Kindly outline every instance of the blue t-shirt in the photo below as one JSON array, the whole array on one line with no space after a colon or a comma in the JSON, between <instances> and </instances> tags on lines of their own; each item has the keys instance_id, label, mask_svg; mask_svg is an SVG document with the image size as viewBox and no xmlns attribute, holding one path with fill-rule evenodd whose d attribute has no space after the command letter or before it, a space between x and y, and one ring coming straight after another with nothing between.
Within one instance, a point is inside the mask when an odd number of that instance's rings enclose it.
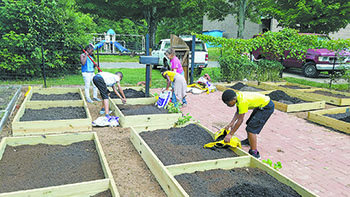
<instances>
[{"instance_id":1,"label":"blue t-shirt","mask_svg":"<svg viewBox=\"0 0 350 197\"><path fill-rule=\"evenodd\" d=\"M89 57L88 56L85 64L86 65L82 65L81 68L82 72L94 72L94 65L92 61L91 61ZM93 59L91 56L90 57Z\"/></svg>"}]
</instances>

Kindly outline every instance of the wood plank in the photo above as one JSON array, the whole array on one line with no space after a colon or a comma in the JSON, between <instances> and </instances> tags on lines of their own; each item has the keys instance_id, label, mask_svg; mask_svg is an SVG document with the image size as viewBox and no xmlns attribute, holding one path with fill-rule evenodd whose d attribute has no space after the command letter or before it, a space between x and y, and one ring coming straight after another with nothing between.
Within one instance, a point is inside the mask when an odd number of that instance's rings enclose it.
<instances>
[{"instance_id":1,"label":"wood plank","mask_svg":"<svg viewBox=\"0 0 350 197\"><path fill-rule=\"evenodd\" d=\"M307 118L308 120L325 126L330 127L337 130L342 131L346 133L350 133L350 123L326 116L323 115L326 114L335 114L349 112L349 107L343 107L341 108L336 108L324 110L314 111L308 113L308 117Z\"/></svg>"},{"instance_id":2,"label":"wood plank","mask_svg":"<svg viewBox=\"0 0 350 197\"><path fill-rule=\"evenodd\" d=\"M28 196L26 197L35 196L47 196L56 197L61 196L82 197L94 195L101 192L105 191L109 188L109 184L110 180L108 179L101 179L103 180L98 180L86 182L71 184L64 185L58 186L48 187L36 189L27 190L23 190L15 192L4 193L0 194L0 197L19 197Z\"/></svg>"},{"instance_id":3,"label":"wood plank","mask_svg":"<svg viewBox=\"0 0 350 197\"><path fill-rule=\"evenodd\" d=\"M321 101L308 103L287 104L283 103L273 100L274 104L275 104L275 108L281 111L286 112L293 112L306 111L310 110L321 109L325 108L325 101Z\"/></svg>"},{"instance_id":4,"label":"wood plank","mask_svg":"<svg viewBox=\"0 0 350 197\"><path fill-rule=\"evenodd\" d=\"M75 133L63 134L59 134L40 136L31 136L11 137L7 137L3 138L3 142L4 141L6 145L14 146L27 145L36 145L42 143L42 144L57 145L69 145L73 143L80 142L80 141L93 140L94 138L94 133L92 132L86 132L82 133Z\"/></svg>"},{"instance_id":5,"label":"wood plank","mask_svg":"<svg viewBox=\"0 0 350 197\"><path fill-rule=\"evenodd\" d=\"M96 149L98 153L100 158L100 162L101 162L105 177L110 179L109 187L114 197L119 197L119 193L111 171L108 165L108 164L107 160L103 151L102 145L100 143L97 135L95 131L93 134L93 135L96 146Z\"/></svg>"},{"instance_id":6,"label":"wood plank","mask_svg":"<svg viewBox=\"0 0 350 197\"><path fill-rule=\"evenodd\" d=\"M171 175L174 176L181 174L188 173L192 173L196 171L205 171L215 169L228 169L245 167L249 167L250 163L250 157L248 156L240 156L242 157L227 158L212 160L203 161L186 163L167 166L166 167Z\"/></svg>"},{"instance_id":7,"label":"wood plank","mask_svg":"<svg viewBox=\"0 0 350 197\"><path fill-rule=\"evenodd\" d=\"M165 192L168 196L189 196L175 179L173 176L171 176L169 172L153 152L149 147L134 129L131 126L131 130L130 139L134 146L145 162Z\"/></svg>"}]
</instances>

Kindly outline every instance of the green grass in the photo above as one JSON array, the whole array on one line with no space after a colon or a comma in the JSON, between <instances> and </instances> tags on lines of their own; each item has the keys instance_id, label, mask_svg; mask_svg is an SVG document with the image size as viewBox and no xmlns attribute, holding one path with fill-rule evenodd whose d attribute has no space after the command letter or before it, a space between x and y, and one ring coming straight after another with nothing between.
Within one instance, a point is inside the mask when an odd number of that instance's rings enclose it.
<instances>
[{"instance_id":1,"label":"green grass","mask_svg":"<svg viewBox=\"0 0 350 197\"><path fill-rule=\"evenodd\" d=\"M99 57L99 61L102 62L139 62L139 56L136 56L132 57L128 55L100 55ZM95 58L97 62L97 56L95 53Z\"/></svg>"},{"instance_id":2,"label":"green grass","mask_svg":"<svg viewBox=\"0 0 350 197\"><path fill-rule=\"evenodd\" d=\"M320 83L306 80L302 79L295 78L289 77L285 77L287 78L283 78L284 80L288 82L293 83L304 85L313 86L313 87L328 88L329 90L329 83ZM332 88L331 89L342 91L348 91L349 89L349 85L347 84L332 84Z\"/></svg>"},{"instance_id":3,"label":"green grass","mask_svg":"<svg viewBox=\"0 0 350 197\"><path fill-rule=\"evenodd\" d=\"M141 81L145 81L145 75L146 69L144 68L128 69L130 68L121 68L117 69L105 69L102 71L114 73L118 71L123 72L124 76L123 80L121 81L121 85L136 86L137 82ZM84 85L83 77L80 73L75 75L67 75L62 77L56 78L47 78L46 83L48 87L54 86L69 85ZM166 87L166 81L160 74L159 70L152 70L152 81L151 88L155 88ZM43 77L38 79L32 80L8 81L0 81L0 84L4 84L9 85L7 84L26 85L43 85L44 83Z\"/></svg>"},{"instance_id":4,"label":"green grass","mask_svg":"<svg viewBox=\"0 0 350 197\"><path fill-rule=\"evenodd\" d=\"M218 61L219 57L220 57L221 51L220 52L221 48L219 47L210 47L212 48L208 48L208 55L209 61Z\"/></svg>"}]
</instances>

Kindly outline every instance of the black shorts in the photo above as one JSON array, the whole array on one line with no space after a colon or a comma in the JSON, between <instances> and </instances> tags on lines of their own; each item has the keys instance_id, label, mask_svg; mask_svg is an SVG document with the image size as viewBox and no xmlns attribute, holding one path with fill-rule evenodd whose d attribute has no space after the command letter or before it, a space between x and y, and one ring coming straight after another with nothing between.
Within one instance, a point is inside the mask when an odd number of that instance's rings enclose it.
<instances>
[{"instance_id":1,"label":"black shorts","mask_svg":"<svg viewBox=\"0 0 350 197\"><path fill-rule=\"evenodd\" d=\"M98 74L93 77L93 82L98 89L103 100L104 99L108 99L109 91L105 82L103 78L103 77Z\"/></svg>"},{"instance_id":2,"label":"black shorts","mask_svg":"<svg viewBox=\"0 0 350 197\"><path fill-rule=\"evenodd\" d=\"M249 118L246 123L247 124L246 131L255 134L259 134L267 121L270 117L271 115L274 111L275 106L272 100L270 100L270 101L266 106L261 109L259 108L255 108Z\"/></svg>"}]
</instances>

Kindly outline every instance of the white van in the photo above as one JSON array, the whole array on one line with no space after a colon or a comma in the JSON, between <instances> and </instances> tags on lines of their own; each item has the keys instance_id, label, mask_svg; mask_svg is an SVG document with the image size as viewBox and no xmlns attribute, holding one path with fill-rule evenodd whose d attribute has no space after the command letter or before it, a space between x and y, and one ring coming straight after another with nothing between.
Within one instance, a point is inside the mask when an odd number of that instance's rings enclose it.
<instances>
[{"instance_id":1,"label":"white van","mask_svg":"<svg viewBox=\"0 0 350 197\"><path fill-rule=\"evenodd\" d=\"M195 60L194 69L199 69L199 74L202 69L207 67L208 65L208 51L206 45L203 41L196 39L195 48ZM162 66L170 70L170 62L168 58L164 54L167 49L170 48L170 39L162 39L158 44L152 51L151 55L154 56L158 57L159 61L159 65L153 65L153 68L157 68L157 66ZM182 38L190 48L189 63L189 70L191 67L191 61L192 41L192 37L184 37L186 38Z\"/></svg>"}]
</instances>

